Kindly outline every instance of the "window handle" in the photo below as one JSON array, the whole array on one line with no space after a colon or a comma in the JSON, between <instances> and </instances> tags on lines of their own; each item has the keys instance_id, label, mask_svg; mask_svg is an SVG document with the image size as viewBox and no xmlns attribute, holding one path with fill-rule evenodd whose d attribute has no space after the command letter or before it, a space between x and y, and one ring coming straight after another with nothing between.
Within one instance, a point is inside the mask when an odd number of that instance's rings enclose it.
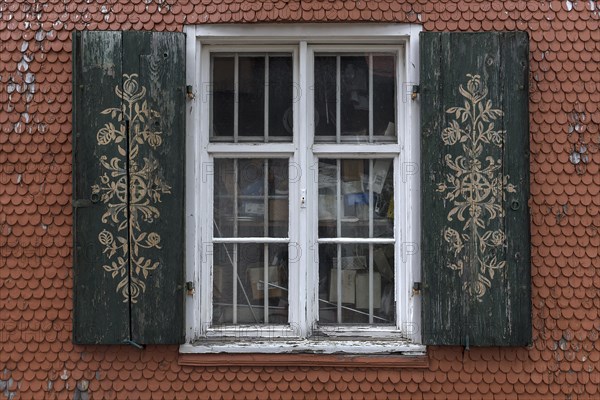
<instances>
[{"instance_id":1,"label":"window handle","mask_svg":"<svg viewBox=\"0 0 600 400\"><path fill-rule=\"evenodd\" d=\"M306 206L306 189L301 189L301 198L300 200L301 204L301 208L305 208Z\"/></svg>"}]
</instances>

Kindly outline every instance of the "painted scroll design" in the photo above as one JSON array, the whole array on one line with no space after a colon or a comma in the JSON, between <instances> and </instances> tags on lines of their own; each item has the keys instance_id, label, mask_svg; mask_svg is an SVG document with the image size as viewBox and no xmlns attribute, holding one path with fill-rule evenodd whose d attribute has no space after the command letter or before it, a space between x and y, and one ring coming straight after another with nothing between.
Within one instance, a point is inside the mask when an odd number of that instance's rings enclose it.
<instances>
[{"instance_id":1,"label":"painted scroll design","mask_svg":"<svg viewBox=\"0 0 600 400\"><path fill-rule=\"evenodd\" d=\"M102 215L101 220L105 227L97 236L110 263L101 267L115 279L119 279L116 290L121 293L125 302L136 303L140 294L146 291L146 280L150 272L159 268L160 262L139 255L140 249L161 249L161 238L158 233L143 231L139 222L151 223L161 216L156 204L161 202L161 195L170 193L170 187L161 176L159 162L151 157L144 157L141 164L138 157L140 146L148 145L154 150L162 145L162 131L153 130L153 121L161 116L158 112L149 108L146 98L146 88L138 84L138 74L123 74L123 87L116 86L115 93L122 101L120 106L105 109L100 113L109 116L114 120L105 124L97 133L97 143L101 146L115 146L120 155L127 158L128 164L124 163L122 158L114 157L109 160L106 155L100 156L99 161L105 171L100 177L100 184L92 185L92 194L100 197L100 201L107 204L107 211Z\"/></svg>"},{"instance_id":2,"label":"painted scroll design","mask_svg":"<svg viewBox=\"0 0 600 400\"><path fill-rule=\"evenodd\" d=\"M447 226L442 233L444 239L449 245L454 254L456 261L446 266L462 275L468 264L468 258L473 260L476 270L470 270L471 279L463 284L463 289L480 302L491 286L496 272L506 267L506 261L500 259L491 251L494 247L500 250L506 245L506 237L502 230L489 229L491 222L504 217L503 203L507 192L512 193L516 192L515 186L509 183L509 176L502 174L502 160L488 156L480 160L486 148L503 146L505 131L495 129L495 120L504 115L502 110L493 108L491 100L486 99L489 91L479 75L466 74L468 80L466 88L459 84L459 92L464 98L464 106L448 108L445 112L454 116L442 133L442 141L448 146L461 146L461 155L455 156L445 154L445 164L452 172L445 177L445 182L438 184L437 191L445 194L444 199L450 202L451 208L447 217L448 221L457 220L464 224L463 229L466 233L461 233Z\"/></svg>"}]
</instances>

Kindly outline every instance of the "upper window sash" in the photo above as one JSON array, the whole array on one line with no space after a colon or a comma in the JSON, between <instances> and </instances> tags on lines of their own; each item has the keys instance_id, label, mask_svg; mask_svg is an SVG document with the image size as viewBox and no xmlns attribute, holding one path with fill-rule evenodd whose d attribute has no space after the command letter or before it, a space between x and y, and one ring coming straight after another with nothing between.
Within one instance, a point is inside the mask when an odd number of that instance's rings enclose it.
<instances>
[{"instance_id":1,"label":"upper window sash","mask_svg":"<svg viewBox=\"0 0 600 400\"><path fill-rule=\"evenodd\" d=\"M321 156L343 153L351 158L352 153L362 152L374 154L380 153L390 155L397 154L399 150L400 134L405 131L403 124L406 116L402 106L403 98L403 83L406 82L404 65L406 48L403 44L387 45L321 45L317 44L309 46L308 55L308 77L309 93L307 118L309 126L309 141L315 154ZM373 57L382 56L393 57L393 74L394 86L391 112L393 113L392 121L375 122L376 114L374 107L379 98L376 93L381 87L374 78L378 69L374 66ZM344 103L349 102L358 103L358 109L365 109L362 122L364 133L357 135L350 135L343 128ZM324 59L330 56L335 60L335 78L335 84L328 89L320 87L325 83L319 81L319 72L315 70L318 58ZM323 125L322 119L335 122L335 129L328 137L319 125ZM352 86L352 81L357 79L356 88ZM324 103L323 96L327 98L328 107ZM355 66L355 64L363 64L362 68Z\"/></svg>"}]
</instances>

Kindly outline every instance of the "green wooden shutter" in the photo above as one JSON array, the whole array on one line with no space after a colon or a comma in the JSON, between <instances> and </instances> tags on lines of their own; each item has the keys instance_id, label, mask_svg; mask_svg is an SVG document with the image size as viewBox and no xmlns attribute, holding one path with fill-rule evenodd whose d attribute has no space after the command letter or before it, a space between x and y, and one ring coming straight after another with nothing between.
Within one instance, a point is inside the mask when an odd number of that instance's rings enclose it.
<instances>
[{"instance_id":1,"label":"green wooden shutter","mask_svg":"<svg viewBox=\"0 0 600 400\"><path fill-rule=\"evenodd\" d=\"M74 80L73 101L74 153L73 160L74 200L74 342L105 344L127 343L148 344L182 343L183 339L184 178L185 36L181 33L134 32L75 32L74 37Z\"/></svg>"},{"instance_id":2,"label":"green wooden shutter","mask_svg":"<svg viewBox=\"0 0 600 400\"><path fill-rule=\"evenodd\" d=\"M528 35L523 32L492 32L488 33L421 33L420 41L422 197L422 306L423 340L425 344L479 346L511 346L526 345L531 342L530 245L528 202L529 190L528 72Z\"/></svg>"}]
</instances>

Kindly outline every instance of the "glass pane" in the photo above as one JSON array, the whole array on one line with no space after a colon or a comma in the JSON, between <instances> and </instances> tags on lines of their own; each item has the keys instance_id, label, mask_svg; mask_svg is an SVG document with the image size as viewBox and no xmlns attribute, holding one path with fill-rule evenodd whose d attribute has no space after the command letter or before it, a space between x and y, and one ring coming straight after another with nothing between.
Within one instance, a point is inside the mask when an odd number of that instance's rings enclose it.
<instances>
[{"instance_id":1,"label":"glass pane","mask_svg":"<svg viewBox=\"0 0 600 400\"><path fill-rule=\"evenodd\" d=\"M393 208L394 188L393 159L320 159L318 171L318 206L319 238L393 238L394 215Z\"/></svg>"},{"instance_id":2,"label":"glass pane","mask_svg":"<svg viewBox=\"0 0 600 400\"><path fill-rule=\"evenodd\" d=\"M337 194L339 178L338 164L336 160L320 159L318 166L318 208L319 230L319 237L325 237L329 238L337 236L338 204L338 198Z\"/></svg>"},{"instance_id":3,"label":"glass pane","mask_svg":"<svg viewBox=\"0 0 600 400\"><path fill-rule=\"evenodd\" d=\"M293 131L293 95L294 97L292 56L273 56L268 58L269 64L269 123L268 132L269 136L289 137L290 142Z\"/></svg>"},{"instance_id":4,"label":"glass pane","mask_svg":"<svg viewBox=\"0 0 600 400\"><path fill-rule=\"evenodd\" d=\"M315 92L314 116L315 136L331 136L335 141L336 129L336 56L315 56L314 65Z\"/></svg>"},{"instance_id":5,"label":"glass pane","mask_svg":"<svg viewBox=\"0 0 600 400\"><path fill-rule=\"evenodd\" d=\"M233 138L234 132L234 57L223 57L219 56L212 59L212 95L210 100L212 103L212 121L211 136L229 137Z\"/></svg>"},{"instance_id":6,"label":"glass pane","mask_svg":"<svg viewBox=\"0 0 600 400\"><path fill-rule=\"evenodd\" d=\"M369 170L369 161L361 159L350 159L348 160L340 160L341 166L341 200L343 212L341 220L341 237L369 237Z\"/></svg>"},{"instance_id":7,"label":"glass pane","mask_svg":"<svg viewBox=\"0 0 600 400\"><path fill-rule=\"evenodd\" d=\"M374 55L372 58L373 68L373 134L377 136L395 136L396 85L396 68L394 56L378 56ZM386 138L379 138L378 140L383 140Z\"/></svg>"},{"instance_id":8,"label":"glass pane","mask_svg":"<svg viewBox=\"0 0 600 400\"><path fill-rule=\"evenodd\" d=\"M396 56L392 54L364 52L360 53L316 54L314 60L314 114L315 138L316 142L343 143L369 142L374 143L396 141L396 85Z\"/></svg>"},{"instance_id":9,"label":"glass pane","mask_svg":"<svg viewBox=\"0 0 600 400\"><path fill-rule=\"evenodd\" d=\"M238 169L238 214L239 230L238 237L265 236L264 227L268 200L265 189L265 159L237 159Z\"/></svg>"},{"instance_id":10,"label":"glass pane","mask_svg":"<svg viewBox=\"0 0 600 400\"><path fill-rule=\"evenodd\" d=\"M211 57L211 83L212 87L211 106L211 141L231 142L291 142L293 138L293 109L294 95L293 72L293 56L288 53L244 53L222 54L215 53Z\"/></svg>"},{"instance_id":11,"label":"glass pane","mask_svg":"<svg viewBox=\"0 0 600 400\"><path fill-rule=\"evenodd\" d=\"M214 208L213 212L214 224L214 237L226 238L247 237L288 237L289 205L289 183L288 174L289 168L287 159L216 159L214 171Z\"/></svg>"},{"instance_id":12,"label":"glass pane","mask_svg":"<svg viewBox=\"0 0 600 400\"><path fill-rule=\"evenodd\" d=\"M255 57L239 56L239 136L255 136L264 137L264 120L265 114L264 110L265 82L265 57Z\"/></svg>"},{"instance_id":13,"label":"glass pane","mask_svg":"<svg viewBox=\"0 0 600 400\"><path fill-rule=\"evenodd\" d=\"M268 236L273 237L289 237L288 229L289 213L289 168L287 159L270 159L268 162L268 195L269 199L268 206Z\"/></svg>"},{"instance_id":14,"label":"glass pane","mask_svg":"<svg viewBox=\"0 0 600 400\"><path fill-rule=\"evenodd\" d=\"M214 160L214 190L213 201L214 237L233 237L238 235L234 233L234 222L236 218L235 193L235 189L237 177L237 169L233 160L221 159Z\"/></svg>"},{"instance_id":15,"label":"glass pane","mask_svg":"<svg viewBox=\"0 0 600 400\"><path fill-rule=\"evenodd\" d=\"M372 215L373 227L373 232L372 236L378 238L393 238L394 234L393 230L394 224L394 184L393 159L378 159L372 161L372 178L373 206L369 209Z\"/></svg>"},{"instance_id":16,"label":"glass pane","mask_svg":"<svg viewBox=\"0 0 600 400\"><path fill-rule=\"evenodd\" d=\"M319 249L319 322L323 324L333 323L338 324L367 324L382 325L393 324L395 320L394 287L394 245L352 244L320 244Z\"/></svg>"},{"instance_id":17,"label":"glass pane","mask_svg":"<svg viewBox=\"0 0 600 400\"><path fill-rule=\"evenodd\" d=\"M362 56L342 56L340 61L341 85L340 99L341 117L341 136L369 136L369 74L368 57Z\"/></svg>"},{"instance_id":18,"label":"glass pane","mask_svg":"<svg viewBox=\"0 0 600 400\"><path fill-rule=\"evenodd\" d=\"M287 245L263 244L219 244L214 246L213 253L213 325L234 324L288 324L288 252Z\"/></svg>"}]
</instances>

